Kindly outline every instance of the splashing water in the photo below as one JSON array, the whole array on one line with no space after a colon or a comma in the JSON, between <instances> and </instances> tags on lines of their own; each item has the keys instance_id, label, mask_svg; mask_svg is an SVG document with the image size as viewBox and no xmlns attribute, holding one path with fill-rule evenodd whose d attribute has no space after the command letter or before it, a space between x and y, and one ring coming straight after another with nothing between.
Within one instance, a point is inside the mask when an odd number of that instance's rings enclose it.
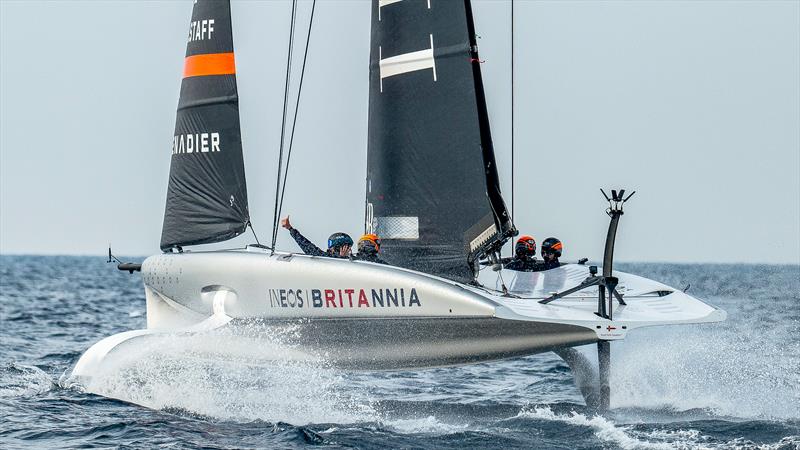
<instances>
[{"instance_id":1,"label":"splashing water","mask_svg":"<svg viewBox=\"0 0 800 450\"><path fill-rule=\"evenodd\" d=\"M611 379L616 393L614 400L614 407L667 408L682 410L710 408L718 415L745 418L800 418L800 362L797 357L800 353L798 340L788 340L783 335L767 329L755 330L733 324L727 327L716 327L712 330L690 327L679 333L661 333L650 331L632 337L614 357L614 371Z\"/></svg>"},{"instance_id":2,"label":"splashing water","mask_svg":"<svg viewBox=\"0 0 800 450\"><path fill-rule=\"evenodd\" d=\"M296 351L282 343L294 332L291 326L257 329L252 325L206 333L187 335L158 335L134 340L115 350L113 354L83 387L86 391L142 405L154 409L177 409L225 420L257 420L303 424L319 422L353 422L369 420L374 414L367 399L359 397L358 392L348 390L345 374L328 367L324 360L307 358L303 361L296 361Z\"/></svg>"},{"instance_id":3,"label":"splashing water","mask_svg":"<svg viewBox=\"0 0 800 450\"><path fill-rule=\"evenodd\" d=\"M613 401L614 407L645 408L668 408L682 411L701 408L712 409L717 415L741 418L800 419L800 334L800 267L763 266L756 270L744 266L732 271L728 266L711 266L712 270L696 275L698 295L729 311L728 321L708 326L697 325L646 329L630 335L623 344L614 344L612 381L616 394ZM690 266L664 273L665 265L650 265L654 278L661 275L674 285L684 285L694 267ZM716 271L722 275L723 281L710 279Z\"/></svg>"},{"instance_id":4,"label":"splashing water","mask_svg":"<svg viewBox=\"0 0 800 450\"><path fill-rule=\"evenodd\" d=\"M125 346L88 380L59 378L91 344L111 334L144 327L143 304L140 279L114 272L88 258L4 258L0 280L0 338L4 345L0 347L0 448L114 446L124 442L134 447L291 447L318 444L349 447L482 448L733 448L800 449L799 371L800 267L637 265L619 268L678 286L692 285L692 293L728 311L729 321L711 326L683 326L638 330L621 343L612 344L612 411L599 417L584 407L567 365L551 353L486 364L405 372L346 372L295 352L293 328L220 330L206 334L156 336ZM594 357L593 346L581 350Z\"/></svg>"},{"instance_id":5,"label":"splashing water","mask_svg":"<svg viewBox=\"0 0 800 450\"><path fill-rule=\"evenodd\" d=\"M13 364L0 367L0 379L7 380L0 387L0 398L29 397L44 393L50 390L54 387L54 383L50 377L45 372L38 368L33 366L28 366Z\"/></svg>"}]
</instances>

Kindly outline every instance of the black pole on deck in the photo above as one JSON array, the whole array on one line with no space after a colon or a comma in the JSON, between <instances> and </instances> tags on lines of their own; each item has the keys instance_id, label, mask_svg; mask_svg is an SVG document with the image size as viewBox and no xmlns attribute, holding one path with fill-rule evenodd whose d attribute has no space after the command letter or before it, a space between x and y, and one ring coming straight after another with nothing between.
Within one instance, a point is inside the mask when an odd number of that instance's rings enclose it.
<instances>
[{"instance_id":1,"label":"black pole on deck","mask_svg":"<svg viewBox=\"0 0 800 450\"><path fill-rule=\"evenodd\" d=\"M602 193L609 205L606 212L611 219L608 228L604 252L602 277L597 275L597 266L589 266L590 276L577 286L552 295L539 301L540 304L547 304L576 292L592 286L598 286L597 310L595 315L613 322L613 301L615 297L621 306L626 305L624 298L617 290L619 280L613 276L613 261L616 235L620 218L624 214L623 205L635 194L635 190L625 197L625 190L612 190L610 196L601 188ZM600 339L597 343L598 365L598 389L591 392L583 386L582 391L587 401L587 405L601 412L609 410L610 404L610 382L611 360L610 341ZM572 355L563 352L558 354L573 367L576 358ZM584 391L589 392L597 395L587 395ZM613 329L609 324L609 332ZM600 329L601 325L596 326Z\"/></svg>"}]
</instances>

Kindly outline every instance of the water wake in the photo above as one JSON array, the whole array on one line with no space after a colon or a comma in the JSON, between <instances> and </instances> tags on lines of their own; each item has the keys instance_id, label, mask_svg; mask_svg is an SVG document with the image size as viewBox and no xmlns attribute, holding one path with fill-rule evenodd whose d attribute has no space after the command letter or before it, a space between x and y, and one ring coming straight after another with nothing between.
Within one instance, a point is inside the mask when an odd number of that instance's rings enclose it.
<instances>
[{"instance_id":1,"label":"water wake","mask_svg":"<svg viewBox=\"0 0 800 450\"><path fill-rule=\"evenodd\" d=\"M2 382L0 385L0 399L20 397L29 397L49 391L55 387L51 377L42 370L34 366L20 365L11 363L0 368L0 379Z\"/></svg>"},{"instance_id":2,"label":"water wake","mask_svg":"<svg viewBox=\"0 0 800 450\"><path fill-rule=\"evenodd\" d=\"M612 420L601 416L589 416L573 411L566 413L558 413L546 406L536 406L524 409L518 414L517 418L531 419L550 422L557 422L581 428L590 428L596 438L606 443L626 450L639 449L713 449L750 450L754 449L765 450L786 450L800 448L800 436L789 436L777 439L777 442L765 443L760 444L746 439L736 438L729 440L722 440L704 434L699 430L693 428L663 429L649 427L639 427L633 424L619 425Z\"/></svg>"},{"instance_id":3,"label":"water wake","mask_svg":"<svg viewBox=\"0 0 800 450\"><path fill-rule=\"evenodd\" d=\"M766 325L734 323L708 328L686 326L679 329L645 330L640 334L633 334L621 345L615 346L612 377L612 407L623 408L672 409L682 411L694 409L709 409L719 416L744 418L800 419L800 357L800 341L794 338L796 331Z\"/></svg>"},{"instance_id":4,"label":"water wake","mask_svg":"<svg viewBox=\"0 0 800 450\"><path fill-rule=\"evenodd\" d=\"M329 367L323 359L297 354L297 349L281 344L293 331L284 327L280 329L259 329L257 338L253 336L254 330L218 330L213 332L181 335L165 334L133 340L118 347L88 379L69 379L67 383L79 382L87 392L131 402L153 409L176 409L224 420L282 422L300 425L311 423L348 423L371 420L374 416L369 399L348 388L346 374Z\"/></svg>"},{"instance_id":5,"label":"water wake","mask_svg":"<svg viewBox=\"0 0 800 450\"><path fill-rule=\"evenodd\" d=\"M601 416L596 416L590 417L574 411L568 414L558 414L554 412L548 407L534 407L531 409L523 409L517 417L561 422L572 425L591 428L594 432L595 436L603 441L613 443L625 449L637 449L641 448L656 449L671 449L675 447L665 443L659 443L638 439L631 434L630 427L618 427L611 421Z\"/></svg>"}]
</instances>

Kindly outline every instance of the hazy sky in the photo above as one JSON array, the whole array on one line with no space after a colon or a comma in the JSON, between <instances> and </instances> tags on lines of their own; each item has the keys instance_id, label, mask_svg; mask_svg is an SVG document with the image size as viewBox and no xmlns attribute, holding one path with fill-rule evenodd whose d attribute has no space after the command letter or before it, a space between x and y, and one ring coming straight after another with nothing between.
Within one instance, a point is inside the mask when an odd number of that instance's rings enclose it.
<instances>
[{"instance_id":1,"label":"hazy sky","mask_svg":"<svg viewBox=\"0 0 800 450\"><path fill-rule=\"evenodd\" d=\"M692 261L800 263L800 1L617 2L515 1L516 116L516 225L539 241L553 234L565 241L565 258L601 257L607 219L598 187L623 187L639 191L626 208L618 239L617 259L631 261ZM144 255L158 252L171 148L191 1L59 1L45 2L0 0L0 253L102 254L110 241L119 253ZM363 230L369 47L369 2L324 0L318 4L284 210L307 236L322 245L330 232L342 230L357 236ZM268 1L234 1L233 16L243 138L251 214L262 241L270 240L290 1ZM493 134L506 202L511 205L510 152L510 2L498 0L473 0ZM287 233L280 233L279 248L297 250ZM241 245L253 240L248 235L224 245ZM303 15L311 4L303 0Z\"/></svg>"}]
</instances>

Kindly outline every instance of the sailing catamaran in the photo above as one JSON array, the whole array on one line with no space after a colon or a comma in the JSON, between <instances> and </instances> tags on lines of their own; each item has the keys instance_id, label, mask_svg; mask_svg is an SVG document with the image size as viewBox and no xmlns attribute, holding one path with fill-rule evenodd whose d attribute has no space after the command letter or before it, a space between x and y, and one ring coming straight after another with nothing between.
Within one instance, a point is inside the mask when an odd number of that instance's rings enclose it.
<instances>
[{"instance_id":1,"label":"sailing catamaran","mask_svg":"<svg viewBox=\"0 0 800 450\"><path fill-rule=\"evenodd\" d=\"M382 237L382 255L391 265L282 252L259 244L240 249L217 251L188 251L183 247L224 241L244 233L250 223L240 128L229 1L197 0L194 4L172 149L170 177L161 242L163 253L149 257L140 265L120 265L121 270L141 271L147 304L147 329L122 333L102 340L84 353L72 373L88 377L114 349L151 334L210 330L243 321L297 325L293 358L323 358L334 365L356 369L402 369L473 363L545 352L598 343L603 389L600 406L608 406L609 341L624 339L629 330L646 326L724 321L725 313L667 285L612 269L614 241L625 198L623 190L608 197L610 221L603 268L574 263L543 272L527 273L501 269L499 251L517 232L501 196L469 0L372 0L372 12L365 229Z\"/></svg>"}]
</instances>

